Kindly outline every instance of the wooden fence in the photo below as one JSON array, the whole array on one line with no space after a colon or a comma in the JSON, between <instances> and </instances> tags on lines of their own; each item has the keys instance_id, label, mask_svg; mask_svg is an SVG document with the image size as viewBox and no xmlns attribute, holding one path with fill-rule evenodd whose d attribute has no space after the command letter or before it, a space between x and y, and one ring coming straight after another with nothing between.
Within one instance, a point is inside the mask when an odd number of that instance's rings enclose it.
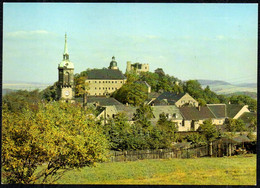
<instances>
[{"instance_id":1,"label":"wooden fence","mask_svg":"<svg viewBox=\"0 0 260 188\"><path fill-rule=\"evenodd\" d=\"M160 159L179 158L194 158L208 156L209 150L207 149L209 149L208 145L207 145L195 148L181 149L168 149L148 150L128 151L110 151L110 161L112 162L129 161L133 161L145 159Z\"/></svg>"}]
</instances>

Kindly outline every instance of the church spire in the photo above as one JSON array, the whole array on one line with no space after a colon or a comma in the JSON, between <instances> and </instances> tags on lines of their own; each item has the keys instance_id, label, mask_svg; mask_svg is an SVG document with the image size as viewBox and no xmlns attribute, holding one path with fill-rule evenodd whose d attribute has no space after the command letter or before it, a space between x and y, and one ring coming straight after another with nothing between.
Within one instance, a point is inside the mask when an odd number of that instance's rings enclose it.
<instances>
[{"instance_id":1,"label":"church spire","mask_svg":"<svg viewBox=\"0 0 260 188\"><path fill-rule=\"evenodd\" d=\"M67 35L65 32L65 42L64 49L63 60L69 60L69 57L67 45Z\"/></svg>"}]
</instances>

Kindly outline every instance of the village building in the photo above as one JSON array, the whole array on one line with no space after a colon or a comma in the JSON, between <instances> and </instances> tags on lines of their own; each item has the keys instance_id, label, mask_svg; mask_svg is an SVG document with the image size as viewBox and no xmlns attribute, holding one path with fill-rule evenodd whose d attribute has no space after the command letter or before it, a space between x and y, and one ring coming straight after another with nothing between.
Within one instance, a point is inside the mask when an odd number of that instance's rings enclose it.
<instances>
[{"instance_id":1,"label":"village building","mask_svg":"<svg viewBox=\"0 0 260 188\"><path fill-rule=\"evenodd\" d=\"M238 119L242 114L246 112L250 112L248 108L248 105L231 104L227 104L226 107L227 113L227 117L234 119Z\"/></svg>"},{"instance_id":2,"label":"village building","mask_svg":"<svg viewBox=\"0 0 260 188\"><path fill-rule=\"evenodd\" d=\"M201 123L202 125L204 120L211 119L215 118L214 114L210 111L208 107L204 106L194 107L182 106L184 107L179 107L180 113L182 114L183 118L182 130L185 131L196 131L199 127Z\"/></svg>"},{"instance_id":3,"label":"village building","mask_svg":"<svg viewBox=\"0 0 260 188\"><path fill-rule=\"evenodd\" d=\"M160 114L165 114L166 117L168 121L175 122L177 127L178 131L183 131L183 125L182 127L183 118L181 114L179 109L176 106L172 105L170 106L152 106L152 112L154 117L151 120L152 124L155 125L157 125L156 124L160 118Z\"/></svg>"},{"instance_id":4,"label":"village building","mask_svg":"<svg viewBox=\"0 0 260 188\"><path fill-rule=\"evenodd\" d=\"M64 49L63 58L62 62L58 64L58 94L59 100L67 102L75 102L74 81L74 65L69 59L69 55L67 45L67 36L65 33L65 44Z\"/></svg>"},{"instance_id":5,"label":"village building","mask_svg":"<svg viewBox=\"0 0 260 188\"><path fill-rule=\"evenodd\" d=\"M122 113L126 116L129 123L132 124L133 122L134 113L136 112L136 107L123 105L123 104L118 101L114 98L110 97L101 97L89 96L88 99L87 105L90 106L94 106L97 110L98 112L97 119L101 119L101 118L105 121L102 123L106 124L110 118L111 119L114 118L118 113Z\"/></svg>"},{"instance_id":6,"label":"village building","mask_svg":"<svg viewBox=\"0 0 260 188\"><path fill-rule=\"evenodd\" d=\"M191 106L198 107L198 102L187 93L176 94L174 93L168 92L164 92L155 99L150 100L148 103L149 104L153 106L164 105L176 105L177 107L186 106Z\"/></svg>"},{"instance_id":7,"label":"village building","mask_svg":"<svg viewBox=\"0 0 260 188\"><path fill-rule=\"evenodd\" d=\"M99 69L94 69L89 71L88 74L86 81L89 85L88 95L91 96L105 96L109 95L117 90L122 87L122 85L126 82L126 78L118 68L117 66L117 62L115 61L115 57L113 56L109 66L107 70L107 68Z\"/></svg>"},{"instance_id":8,"label":"village building","mask_svg":"<svg viewBox=\"0 0 260 188\"><path fill-rule=\"evenodd\" d=\"M132 64L131 61L127 61L127 64L126 73L129 72L133 71L139 74L141 72L148 72L149 70L149 64L144 64L136 63Z\"/></svg>"}]
</instances>

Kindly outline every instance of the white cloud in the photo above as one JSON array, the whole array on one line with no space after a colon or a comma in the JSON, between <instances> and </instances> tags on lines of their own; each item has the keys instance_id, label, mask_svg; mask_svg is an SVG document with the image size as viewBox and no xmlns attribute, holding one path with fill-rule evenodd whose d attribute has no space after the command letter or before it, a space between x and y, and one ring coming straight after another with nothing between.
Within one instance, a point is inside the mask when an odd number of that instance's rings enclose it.
<instances>
[{"instance_id":1,"label":"white cloud","mask_svg":"<svg viewBox=\"0 0 260 188\"><path fill-rule=\"evenodd\" d=\"M6 37L11 38L26 38L36 36L42 36L47 35L52 33L45 30L35 30L33 31L20 31L10 32L6 33Z\"/></svg>"}]
</instances>

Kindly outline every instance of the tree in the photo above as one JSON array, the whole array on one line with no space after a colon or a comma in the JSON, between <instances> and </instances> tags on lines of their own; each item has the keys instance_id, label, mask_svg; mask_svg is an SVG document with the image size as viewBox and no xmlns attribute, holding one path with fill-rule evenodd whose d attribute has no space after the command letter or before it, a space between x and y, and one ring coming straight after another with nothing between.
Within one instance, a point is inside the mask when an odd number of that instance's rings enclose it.
<instances>
[{"instance_id":1,"label":"tree","mask_svg":"<svg viewBox=\"0 0 260 188\"><path fill-rule=\"evenodd\" d=\"M144 104L140 105L140 107L136 109L136 114L135 112L133 120L135 121L135 123L148 130L151 128L151 124L150 120L153 116L152 109L150 105L147 105Z\"/></svg>"},{"instance_id":2,"label":"tree","mask_svg":"<svg viewBox=\"0 0 260 188\"><path fill-rule=\"evenodd\" d=\"M58 82L55 82L53 85L48 87L42 91L41 92L42 98L48 101L55 101L53 100L57 101L59 99L58 92Z\"/></svg>"},{"instance_id":3,"label":"tree","mask_svg":"<svg viewBox=\"0 0 260 188\"><path fill-rule=\"evenodd\" d=\"M199 132L205 137L208 142L212 142L213 140L217 138L218 134L216 127L213 123L212 125L212 121L209 119L210 120L206 120L199 126L198 131Z\"/></svg>"},{"instance_id":4,"label":"tree","mask_svg":"<svg viewBox=\"0 0 260 188\"><path fill-rule=\"evenodd\" d=\"M147 98L147 89L145 85L144 84L136 83L125 83L121 88L116 91L113 95L117 100L123 103L133 104L134 106L138 106L144 103L144 102Z\"/></svg>"},{"instance_id":5,"label":"tree","mask_svg":"<svg viewBox=\"0 0 260 188\"><path fill-rule=\"evenodd\" d=\"M234 95L229 98L231 99L229 99L232 104L248 105L249 109L249 110L254 111L258 110L257 109L257 101L254 99L248 96L244 95Z\"/></svg>"},{"instance_id":6,"label":"tree","mask_svg":"<svg viewBox=\"0 0 260 188\"><path fill-rule=\"evenodd\" d=\"M226 123L226 129L231 132L238 132L245 131L246 129L245 124L242 119L228 119Z\"/></svg>"},{"instance_id":7,"label":"tree","mask_svg":"<svg viewBox=\"0 0 260 188\"><path fill-rule=\"evenodd\" d=\"M160 148L166 148L170 147L174 139L175 133L177 130L176 123L169 120L167 118L165 114L166 113L163 113L159 115L159 119L156 125L156 128L159 130L155 130L155 131L160 133L160 137L157 136L159 140L160 144Z\"/></svg>"},{"instance_id":8,"label":"tree","mask_svg":"<svg viewBox=\"0 0 260 188\"><path fill-rule=\"evenodd\" d=\"M110 146L112 150L130 150L134 147L128 141L128 140L131 135L131 129L130 125L127 120L127 117L122 113L117 113L113 119L109 119L107 124L104 126L104 130L110 143Z\"/></svg>"},{"instance_id":9,"label":"tree","mask_svg":"<svg viewBox=\"0 0 260 188\"><path fill-rule=\"evenodd\" d=\"M77 96L81 96L83 99L83 105L84 107L87 102L87 90L89 90L89 85L86 81L86 76L76 76L75 79L75 95Z\"/></svg>"},{"instance_id":10,"label":"tree","mask_svg":"<svg viewBox=\"0 0 260 188\"><path fill-rule=\"evenodd\" d=\"M41 102L41 95L39 91L39 90L28 91L26 90L18 90L20 91L10 93L5 95L3 98L3 103L5 104L9 111L14 112L21 112L23 109L28 107L28 108L37 110L37 104Z\"/></svg>"},{"instance_id":11,"label":"tree","mask_svg":"<svg viewBox=\"0 0 260 188\"><path fill-rule=\"evenodd\" d=\"M39 111L33 111L28 108L24 109L21 113L16 113L9 111L7 105L3 103L2 144L2 165L6 178L6 183L18 183L22 184L35 183L37 179L43 183L53 183L67 171L74 168L81 168L87 166L92 166L96 162L105 160L105 155L108 144L106 139L102 132L101 128L97 127L93 118L85 119L89 112L85 111L78 105L59 102L53 102L55 103L39 104ZM41 166L41 170L36 173L36 168Z\"/></svg>"}]
</instances>

